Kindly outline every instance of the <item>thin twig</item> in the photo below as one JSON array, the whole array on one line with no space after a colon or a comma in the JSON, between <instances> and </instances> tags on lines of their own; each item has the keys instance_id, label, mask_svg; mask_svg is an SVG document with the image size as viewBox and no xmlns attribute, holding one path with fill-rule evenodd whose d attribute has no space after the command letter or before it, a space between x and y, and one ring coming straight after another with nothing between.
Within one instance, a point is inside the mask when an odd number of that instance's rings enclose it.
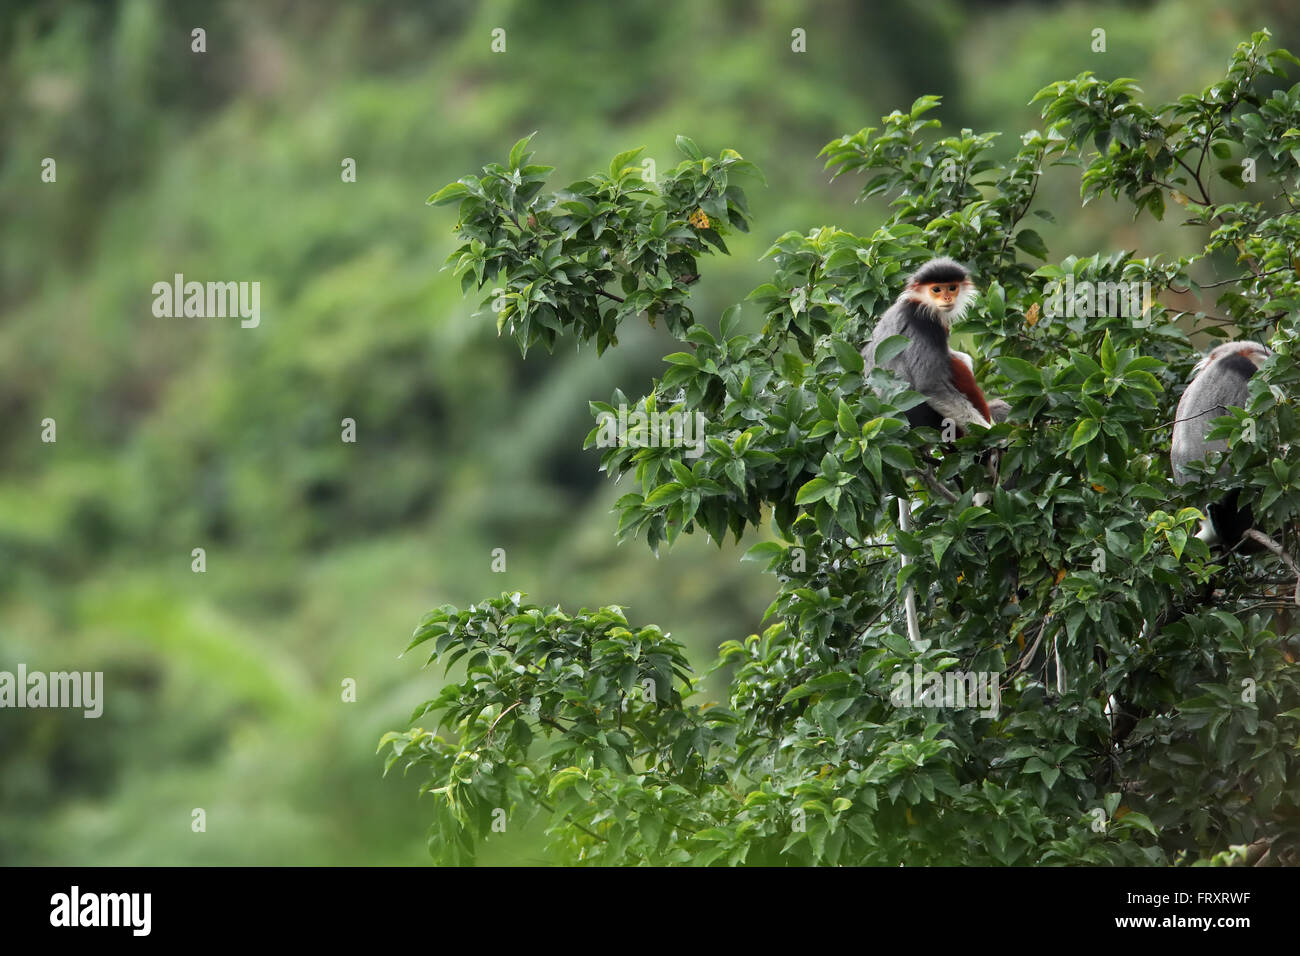
<instances>
[{"instance_id":1,"label":"thin twig","mask_svg":"<svg viewBox=\"0 0 1300 956\"><path fill-rule=\"evenodd\" d=\"M563 818L573 826L594 839L604 842L608 842L607 838L594 832L565 813ZM536 800L541 806L553 814L556 812L554 807L540 797Z\"/></svg>"},{"instance_id":2,"label":"thin twig","mask_svg":"<svg viewBox=\"0 0 1300 956\"><path fill-rule=\"evenodd\" d=\"M1250 274L1206 284L1198 283L1198 286L1203 289L1214 288L1225 285L1242 282L1253 278L1258 279L1270 275L1282 272L1293 271L1293 267L1287 266L1271 270L1264 271L1257 274Z\"/></svg>"},{"instance_id":3,"label":"thin twig","mask_svg":"<svg viewBox=\"0 0 1300 956\"><path fill-rule=\"evenodd\" d=\"M951 503L955 503L960 499L952 491L941 484L928 468L918 469L918 473L933 492L945 498Z\"/></svg>"},{"instance_id":4,"label":"thin twig","mask_svg":"<svg viewBox=\"0 0 1300 956\"><path fill-rule=\"evenodd\" d=\"M493 720L487 731L487 739L491 739L494 729L498 722L509 712L522 704L523 700L517 700L516 702L505 709Z\"/></svg>"}]
</instances>

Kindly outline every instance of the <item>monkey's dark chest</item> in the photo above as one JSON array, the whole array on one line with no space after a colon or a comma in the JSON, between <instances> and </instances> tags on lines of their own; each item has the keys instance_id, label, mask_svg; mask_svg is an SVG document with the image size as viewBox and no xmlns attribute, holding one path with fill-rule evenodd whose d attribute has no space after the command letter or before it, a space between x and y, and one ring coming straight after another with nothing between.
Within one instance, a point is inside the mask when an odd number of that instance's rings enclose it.
<instances>
[{"instance_id":1,"label":"monkey's dark chest","mask_svg":"<svg viewBox=\"0 0 1300 956\"><path fill-rule=\"evenodd\" d=\"M928 403L924 402L904 411L911 428L926 427L937 429L942 429L943 418Z\"/></svg>"},{"instance_id":2,"label":"monkey's dark chest","mask_svg":"<svg viewBox=\"0 0 1300 956\"><path fill-rule=\"evenodd\" d=\"M918 387L918 374L927 371L919 368L918 357L938 354L946 360L948 356L948 346L946 332L936 323L924 318L910 316L903 322L901 333L909 338L910 343L901 355L906 373L913 386ZM943 418L929 403L922 403L906 410L905 414L911 428L926 427L938 429L942 427Z\"/></svg>"}]
</instances>

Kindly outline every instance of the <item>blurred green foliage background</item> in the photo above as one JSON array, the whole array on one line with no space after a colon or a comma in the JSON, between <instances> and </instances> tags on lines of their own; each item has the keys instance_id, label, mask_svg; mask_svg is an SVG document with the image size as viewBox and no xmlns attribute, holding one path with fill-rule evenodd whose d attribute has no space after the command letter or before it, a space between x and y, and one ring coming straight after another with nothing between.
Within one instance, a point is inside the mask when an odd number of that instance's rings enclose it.
<instances>
[{"instance_id":1,"label":"blurred green foliage background","mask_svg":"<svg viewBox=\"0 0 1300 956\"><path fill-rule=\"evenodd\" d=\"M615 602L685 640L702 666L721 640L753 633L771 596L756 565L738 564L741 549L687 537L663 557L615 545L609 509L618 492L580 445L591 424L587 400L644 393L671 344L644 324L602 359L569 348L523 360L441 267L453 244L454 208L426 209L427 194L504 153L527 132L555 187L604 167L615 152L637 146L670 169L678 132L712 153L730 146L765 170L768 186L749 191L756 230L731 242L732 258L705 260L695 315L708 323L766 278L761 253L780 232L829 224L869 232L881 210L851 203L860 182L829 183L816 157L821 145L927 93L943 94L945 126L1002 130L1006 153L1038 119L1026 103L1042 85L1084 71L1137 77L1153 102L1201 87L1219 76L1236 41L1267 26L1280 46L1300 50L1300 12L1286 0L1104 4L1015 3L691 2L315 2L9 2L0 23L0 670L104 670L106 703L98 721L69 710L0 710L0 862L11 864L424 864L427 810L400 779L382 779L376 741L432 693L441 676L398 654L426 609L514 590L573 609ZM1041 230L1060 255L1128 248L1188 252L1175 218L1134 224L1118 205L1078 206L1078 173L1063 168L1041 184L1059 224ZM154 318L151 286L179 272L194 280L261 281L261 327L241 330L236 319ZM543 863L533 834L507 834L485 862ZM342 418L357 420L357 444L340 441ZM207 53L191 53L192 28L207 30ZM207 549L207 573L191 572L192 548ZM57 444L39 440L45 417L57 420ZM43 158L57 160L57 182L40 182ZM491 572L491 550L506 549L507 573ZM207 832L190 831L194 807L207 811ZM793 29L807 31L807 53L791 52ZM340 180L343 158L356 159L357 182ZM1107 52L1091 52L1096 27L1107 30ZM357 703L340 699L346 677L357 681ZM496 27L506 29L506 53L491 52Z\"/></svg>"}]
</instances>

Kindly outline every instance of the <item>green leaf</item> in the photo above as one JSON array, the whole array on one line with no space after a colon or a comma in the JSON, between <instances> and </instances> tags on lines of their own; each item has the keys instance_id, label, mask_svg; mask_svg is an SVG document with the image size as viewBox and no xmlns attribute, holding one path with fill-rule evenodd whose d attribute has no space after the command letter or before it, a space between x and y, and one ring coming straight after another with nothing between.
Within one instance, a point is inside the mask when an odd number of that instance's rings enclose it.
<instances>
[{"instance_id":1,"label":"green leaf","mask_svg":"<svg viewBox=\"0 0 1300 956\"><path fill-rule=\"evenodd\" d=\"M1106 375L1110 376L1114 374L1116 367L1117 359L1116 352L1108 331L1104 337L1101 346L1099 356L1101 368Z\"/></svg>"},{"instance_id":2,"label":"green leaf","mask_svg":"<svg viewBox=\"0 0 1300 956\"><path fill-rule=\"evenodd\" d=\"M806 697L818 692L843 687L853 683L853 678L850 674L839 671L821 675L792 689L784 695L779 703L783 704Z\"/></svg>"},{"instance_id":3,"label":"green leaf","mask_svg":"<svg viewBox=\"0 0 1300 956\"><path fill-rule=\"evenodd\" d=\"M910 339L903 335L895 335L884 338L875 348L874 359L876 366L883 365L904 351L910 344Z\"/></svg>"},{"instance_id":4,"label":"green leaf","mask_svg":"<svg viewBox=\"0 0 1300 956\"><path fill-rule=\"evenodd\" d=\"M800 505L818 501L823 499L835 487L825 479L820 477L815 477L803 485L799 490L796 496L796 504Z\"/></svg>"},{"instance_id":5,"label":"green leaf","mask_svg":"<svg viewBox=\"0 0 1300 956\"><path fill-rule=\"evenodd\" d=\"M1186 530L1181 528L1174 528L1166 531L1166 537L1170 545L1171 550L1175 558L1180 560L1188 538L1188 534Z\"/></svg>"},{"instance_id":6,"label":"green leaf","mask_svg":"<svg viewBox=\"0 0 1300 956\"><path fill-rule=\"evenodd\" d=\"M797 384L802 382L804 377L804 362L796 355L789 352L784 352L781 357L784 376L791 382Z\"/></svg>"},{"instance_id":7,"label":"green leaf","mask_svg":"<svg viewBox=\"0 0 1300 956\"><path fill-rule=\"evenodd\" d=\"M644 504L645 508L656 508L668 505L679 500L686 491L680 482L669 482L655 488L645 500Z\"/></svg>"},{"instance_id":8,"label":"green leaf","mask_svg":"<svg viewBox=\"0 0 1300 956\"><path fill-rule=\"evenodd\" d=\"M517 169L526 161L526 156L525 151L531 139L536 135L536 130L516 142L510 152L508 161L510 169Z\"/></svg>"},{"instance_id":9,"label":"green leaf","mask_svg":"<svg viewBox=\"0 0 1300 956\"><path fill-rule=\"evenodd\" d=\"M777 542L767 541L758 543L750 547L742 557L741 561L768 561L783 556L785 552L784 546Z\"/></svg>"},{"instance_id":10,"label":"green leaf","mask_svg":"<svg viewBox=\"0 0 1300 956\"><path fill-rule=\"evenodd\" d=\"M1016 384L1024 383L1041 384L1042 380L1042 372L1039 367L1026 360L1010 356L1001 356L996 359L996 363L1001 373Z\"/></svg>"},{"instance_id":11,"label":"green leaf","mask_svg":"<svg viewBox=\"0 0 1300 956\"><path fill-rule=\"evenodd\" d=\"M1101 422L1091 418L1084 418L1078 424L1074 432L1072 440L1068 450L1070 451L1087 444L1100 432Z\"/></svg>"},{"instance_id":12,"label":"green leaf","mask_svg":"<svg viewBox=\"0 0 1300 956\"><path fill-rule=\"evenodd\" d=\"M1029 228L1025 228L1015 235L1015 245L1029 254L1041 260L1046 260L1048 255L1048 248L1038 232Z\"/></svg>"},{"instance_id":13,"label":"green leaf","mask_svg":"<svg viewBox=\"0 0 1300 956\"><path fill-rule=\"evenodd\" d=\"M637 157L645 150L644 146L622 152L616 155L609 165L609 176L613 179L618 179L623 171L634 163Z\"/></svg>"},{"instance_id":14,"label":"green leaf","mask_svg":"<svg viewBox=\"0 0 1300 956\"><path fill-rule=\"evenodd\" d=\"M699 161L704 158L704 154L692 139L683 135L677 135L675 141L677 148L685 155L692 160Z\"/></svg>"},{"instance_id":15,"label":"green leaf","mask_svg":"<svg viewBox=\"0 0 1300 956\"><path fill-rule=\"evenodd\" d=\"M842 433L847 436L855 436L858 432L858 426L852 411L845 401L842 398L839 403L837 415L837 423Z\"/></svg>"},{"instance_id":16,"label":"green leaf","mask_svg":"<svg viewBox=\"0 0 1300 956\"><path fill-rule=\"evenodd\" d=\"M426 203L430 205L443 205L463 199L470 191L464 183L456 182L447 185L428 197Z\"/></svg>"},{"instance_id":17,"label":"green leaf","mask_svg":"<svg viewBox=\"0 0 1300 956\"><path fill-rule=\"evenodd\" d=\"M860 372L864 370L865 361L859 350L836 335L831 340L832 347L843 369L849 372Z\"/></svg>"}]
</instances>

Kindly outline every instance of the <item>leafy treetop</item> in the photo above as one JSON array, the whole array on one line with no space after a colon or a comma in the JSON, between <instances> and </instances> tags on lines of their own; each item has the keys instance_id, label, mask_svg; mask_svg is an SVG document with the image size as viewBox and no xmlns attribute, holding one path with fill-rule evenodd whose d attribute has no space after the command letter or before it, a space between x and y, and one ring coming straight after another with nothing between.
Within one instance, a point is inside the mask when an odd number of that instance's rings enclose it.
<instances>
[{"instance_id":1,"label":"leafy treetop","mask_svg":"<svg viewBox=\"0 0 1300 956\"><path fill-rule=\"evenodd\" d=\"M429 201L458 204L461 245L451 259L465 289L493 287L487 303L523 350L567 336L608 349L628 318L662 319L681 346L647 396L592 403L592 411L701 412L707 424L703 454L628 443L602 451L603 470L636 479L617 504L619 536L670 544L683 532L757 537L765 514L775 536L750 548L779 584L761 634L723 642L714 669L730 673L729 701L704 703L680 646L654 626L632 626L616 606L571 614L527 604L519 594L430 613L411 640L465 673L420 709L450 735L417 728L384 736L389 762L419 769L437 800L429 847L440 860L465 862L502 813L517 822L543 812L561 858L604 863L1103 864L1298 860L1300 803L1296 790L1300 679L1276 592L1290 584L1271 560L1215 556L1192 533L1204 501L1234 484L1245 488L1261 527L1283 531L1300 515L1300 424L1296 420L1300 215L1300 85L1276 89L1291 54L1267 48L1266 30L1237 47L1223 81L1158 108L1142 105L1135 81L1080 75L1038 93L1047 129L1025 133L1011 158L998 160L992 133L941 136L931 96L823 149L829 169L868 176L862 194L890 198L889 219L862 237L832 226L779 236L768 251L773 276L749 296L764 324L746 332L733 306L714 331L689 310L702 259L750 224L740 177L756 170L731 149L712 157L679 136L684 162L655 182L630 150L600 173L550 194L522 139L506 161L443 188ZM912 267L941 252L970 264L984 291L961 330L977 344L977 377L1014 407L1009 421L940 451L930 430L909 430L898 412L920 399L882 370L866 376L858 349ZM1035 203L1040 176L1060 164L1081 166L1083 201L1107 194L1160 219L1172 199L1205 240L1201 252L1175 260L1130 250L1053 260L1032 221L1054 219ZM1265 340L1277 354L1252 381L1250 402L1215 425L1231 441L1223 477L1211 463L1193 485L1174 486L1166 459L1173 409L1198 355L1188 335L1226 336ZM999 708L900 706L890 699L900 673L996 675ZM1050 284L1151 284L1140 314L1054 315ZM1215 294L1215 313L1175 311L1161 299L1168 290ZM901 593L915 587L924 639L915 647L902 636ZM1000 448L1002 481L993 488L978 453ZM895 497L913 502L910 530L900 529ZM1112 694L1121 711L1113 729L1103 709Z\"/></svg>"}]
</instances>

